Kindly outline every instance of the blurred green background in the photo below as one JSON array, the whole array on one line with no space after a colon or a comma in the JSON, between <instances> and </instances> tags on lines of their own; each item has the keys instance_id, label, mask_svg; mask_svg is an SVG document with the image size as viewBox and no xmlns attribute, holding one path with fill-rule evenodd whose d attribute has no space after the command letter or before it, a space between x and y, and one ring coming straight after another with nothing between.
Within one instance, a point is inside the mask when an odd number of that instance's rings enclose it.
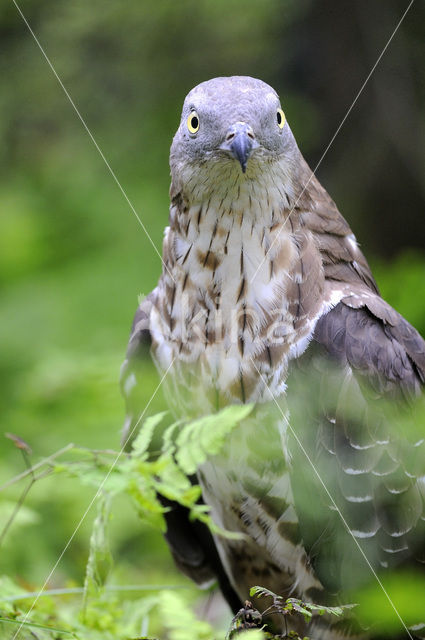
<instances>
[{"instance_id":1,"label":"blurred green background","mask_svg":"<svg viewBox=\"0 0 425 640\"><path fill-rule=\"evenodd\" d=\"M118 386L118 375L138 294L151 291L161 270L158 257L62 90L11 0L0 0L0 411L0 485L25 469L21 454L2 433L16 433L31 445L33 463L71 442L95 448L118 448L123 409ZM147 1L25 0L19 5L159 250L168 212L168 151L185 94L200 81L219 75L245 74L259 77L273 85L280 94L288 120L311 167L315 167L408 4L400 1L332 0L169 0ZM384 296L425 334L425 3L415 2L316 173L349 221L371 263ZM0 550L0 573L9 573L31 589L43 582L93 496L93 489L80 488L74 480L36 482L25 503L32 511L9 531ZM180 581L159 535L140 524L127 504L121 505L112 525L117 581L140 583ZM89 513L50 581L49 587L82 582L93 513ZM1 493L0 523L23 489L21 484ZM156 385L152 370L146 376L146 401ZM163 405L159 396L152 408Z\"/></svg>"}]
</instances>

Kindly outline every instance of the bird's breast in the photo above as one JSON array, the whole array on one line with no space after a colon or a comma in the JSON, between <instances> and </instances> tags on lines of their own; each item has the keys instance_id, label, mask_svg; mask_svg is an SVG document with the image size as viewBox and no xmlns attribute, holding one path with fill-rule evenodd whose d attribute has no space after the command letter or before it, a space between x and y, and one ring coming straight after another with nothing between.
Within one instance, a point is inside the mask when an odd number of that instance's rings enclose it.
<instances>
[{"instance_id":1,"label":"bird's breast","mask_svg":"<svg viewBox=\"0 0 425 640\"><path fill-rule=\"evenodd\" d=\"M231 402L263 401L284 392L288 361L306 347L322 307L324 280L320 254L308 232L294 228L294 222L282 213L282 201L275 202L269 197L267 211L260 210L252 196L246 200L245 207L234 207L231 202L208 202L171 215L172 225L167 231L164 242L165 268L158 289L158 295L151 317L154 356L161 370L165 371L172 363L177 395L189 407L201 406L202 412L213 411Z\"/></svg>"}]
</instances>

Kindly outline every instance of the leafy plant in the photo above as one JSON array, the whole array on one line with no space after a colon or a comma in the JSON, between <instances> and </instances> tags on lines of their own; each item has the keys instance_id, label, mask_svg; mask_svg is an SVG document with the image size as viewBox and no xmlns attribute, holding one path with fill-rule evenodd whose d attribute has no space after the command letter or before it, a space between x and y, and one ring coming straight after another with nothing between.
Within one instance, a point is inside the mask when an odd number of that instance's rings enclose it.
<instances>
[{"instance_id":1,"label":"leafy plant","mask_svg":"<svg viewBox=\"0 0 425 640\"><path fill-rule=\"evenodd\" d=\"M263 635L261 637L268 640L287 638L293 638L296 640L309 640L307 637L301 638L297 632L292 630L287 629L285 635L274 636L266 630L265 619L272 614L277 614L283 616L287 628L287 617L302 616L306 623L310 623L312 618L313 614L322 615L326 614L339 617L344 614L344 610L351 609L354 605L348 605L333 607L306 602L295 598L289 598L285 599L281 596L264 587L258 586L253 586L250 590L250 596L263 597L268 597L272 598L272 604L261 613L247 600L245 605L233 619L230 629L227 636L228 640L235 638L237 633L238 640L240 631L244 629L256 628L262 631Z\"/></svg>"},{"instance_id":2,"label":"leafy plant","mask_svg":"<svg viewBox=\"0 0 425 640\"><path fill-rule=\"evenodd\" d=\"M250 590L250 595L260 597L271 597L273 600L272 605L262 614L271 613L278 613L284 615L295 613L301 614L308 623L311 619L314 612L319 615L328 614L339 617L343 615L345 609L351 609L356 605L347 605L332 607L323 605L319 605L293 598L289 598L285 600L280 596L269 590L263 587L257 586L253 586Z\"/></svg>"},{"instance_id":3,"label":"leafy plant","mask_svg":"<svg viewBox=\"0 0 425 640\"><path fill-rule=\"evenodd\" d=\"M147 418L134 442L131 452L86 449L71 445L32 466L29 462L29 450L23 447L21 439L13 435L13 442L23 453L27 470L7 483L8 487L22 479L28 482L15 507L11 508L5 525L0 533L0 541L9 533L11 528L30 513L23 504L29 491L37 481L48 476L65 476L77 479L83 484L95 487L98 512L93 524L84 587L55 590L31 594L7 578L0 582L0 638L5 627L16 626L16 638L51 638L74 637L86 640L115 639L129 640L147 629L150 614L160 619L171 640L186 639L188 628L193 639L212 640L216 637L212 628L205 622L197 620L184 600L172 591L151 587L148 597L130 603L120 600L117 589L109 588L107 582L113 563L108 541L108 527L113 508L113 500L119 496L128 496L140 517L158 530L165 531L164 513L168 509L162 506L156 495L160 494L189 508L190 518L202 520L218 535L239 538L238 534L222 530L213 523L207 506L199 503L201 488L190 481L186 474L193 473L195 462L202 463L209 453L216 454L224 446L227 436L251 410L252 406L234 406L210 416L186 424L174 423L162 429L169 413L163 412ZM160 451L152 451L155 433L163 429ZM30 596L34 602L29 609L24 603ZM82 605L74 600L76 595L83 595ZM60 596L65 599L58 607L55 600Z\"/></svg>"}]
</instances>

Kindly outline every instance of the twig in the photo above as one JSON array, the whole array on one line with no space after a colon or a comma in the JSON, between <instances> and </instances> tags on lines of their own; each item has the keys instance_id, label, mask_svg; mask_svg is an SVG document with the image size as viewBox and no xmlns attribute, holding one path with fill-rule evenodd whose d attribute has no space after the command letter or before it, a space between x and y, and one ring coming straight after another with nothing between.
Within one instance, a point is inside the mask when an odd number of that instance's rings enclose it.
<instances>
[{"instance_id":1,"label":"twig","mask_svg":"<svg viewBox=\"0 0 425 640\"><path fill-rule=\"evenodd\" d=\"M45 458L31 467L25 471L15 476L5 483L0 486L0 491L2 491L8 487L18 482L22 479L30 475L36 470L52 461L58 457L76 446L72 443L70 443L64 447L51 455Z\"/></svg>"},{"instance_id":2,"label":"twig","mask_svg":"<svg viewBox=\"0 0 425 640\"><path fill-rule=\"evenodd\" d=\"M19 450L20 450L27 468L27 470L31 477L31 479L27 487L25 488L16 504L10 517L0 534L0 548L8 531L22 506L29 491L36 481L36 478L30 462L29 456L31 452L30 448L22 439L7 433L6 436L12 439Z\"/></svg>"},{"instance_id":3,"label":"twig","mask_svg":"<svg viewBox=\"0 0 425 640\"><path fill-rule=\"evenodd\" d=\"M35 481L34 477L28 485L24 490L15 506L11 515L9 519L0 534L0 548L2 544L5 537L17 514L22 506L27 495L29 491L33 485Z\"/></svg>"}]
</instances>

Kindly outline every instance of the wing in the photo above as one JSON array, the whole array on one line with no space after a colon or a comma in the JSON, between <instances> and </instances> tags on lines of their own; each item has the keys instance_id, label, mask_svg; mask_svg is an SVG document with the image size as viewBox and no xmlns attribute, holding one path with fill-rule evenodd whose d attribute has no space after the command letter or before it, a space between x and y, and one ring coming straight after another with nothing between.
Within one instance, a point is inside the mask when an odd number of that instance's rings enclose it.
<instances>
[{"instance_id":1,"label":"wing","mask_svg":"<svg viewBox=\"0 0 425 640\"><path fill-rule=\"evenodd\" d=\"M296 366L288 386L296 442L292 442L294 496L302 535L311 562L323 585L331 593L365 584L373 575L352 538L359 544L375 572L425 561L425 461L424 424L418 425L410 411L417 409L415 399L423 388L425 376L425 342L413 327L379 297L370 292L346 298L318 321L311 344Z\"/></svg>"},{"instance_id":2,"label":"wing","mask_svg":"<svg viewBox=\"0 0 425 640\"><path fill-rule=\"evenodd\" d=\"M165 517L167 528L165 536L175 561L180 570L197 583L203 585L216 580L229 606L235 613L241 608L242 604L232 587L221 563L214 540L207 526L199 522L190 521L188 509L179 504L158 496L163 505L168 508ZM146 368L146 362L150 361L151 337L149 327L150 314L155 298L155 290L141 303L135 314L126 356L121 372L121 386L126 404L126 417L122 437L123 445L128 449L137 433L140 418L144 410L143 400L147 393L142 393Z\"/></svg>"},{"instance_id":3,"label":"wing","mask_svg":"<svg viewBox=\"0 0 425 640\"><path fill-rule=\"evenodd\" d=\"M150 357L151 337L149 327L149 320L152 307L155 297L155 289L143 301L139 306L134 317L125 359L121 368L120 382L121 390L126 406L126 416L122 434L122 444L125 448L129 449L134 438L137 434L140 419L145 408L143 401L144 396L143 389L145 381L146 364L150 365Z\"/></svg>"}]
</instances>

